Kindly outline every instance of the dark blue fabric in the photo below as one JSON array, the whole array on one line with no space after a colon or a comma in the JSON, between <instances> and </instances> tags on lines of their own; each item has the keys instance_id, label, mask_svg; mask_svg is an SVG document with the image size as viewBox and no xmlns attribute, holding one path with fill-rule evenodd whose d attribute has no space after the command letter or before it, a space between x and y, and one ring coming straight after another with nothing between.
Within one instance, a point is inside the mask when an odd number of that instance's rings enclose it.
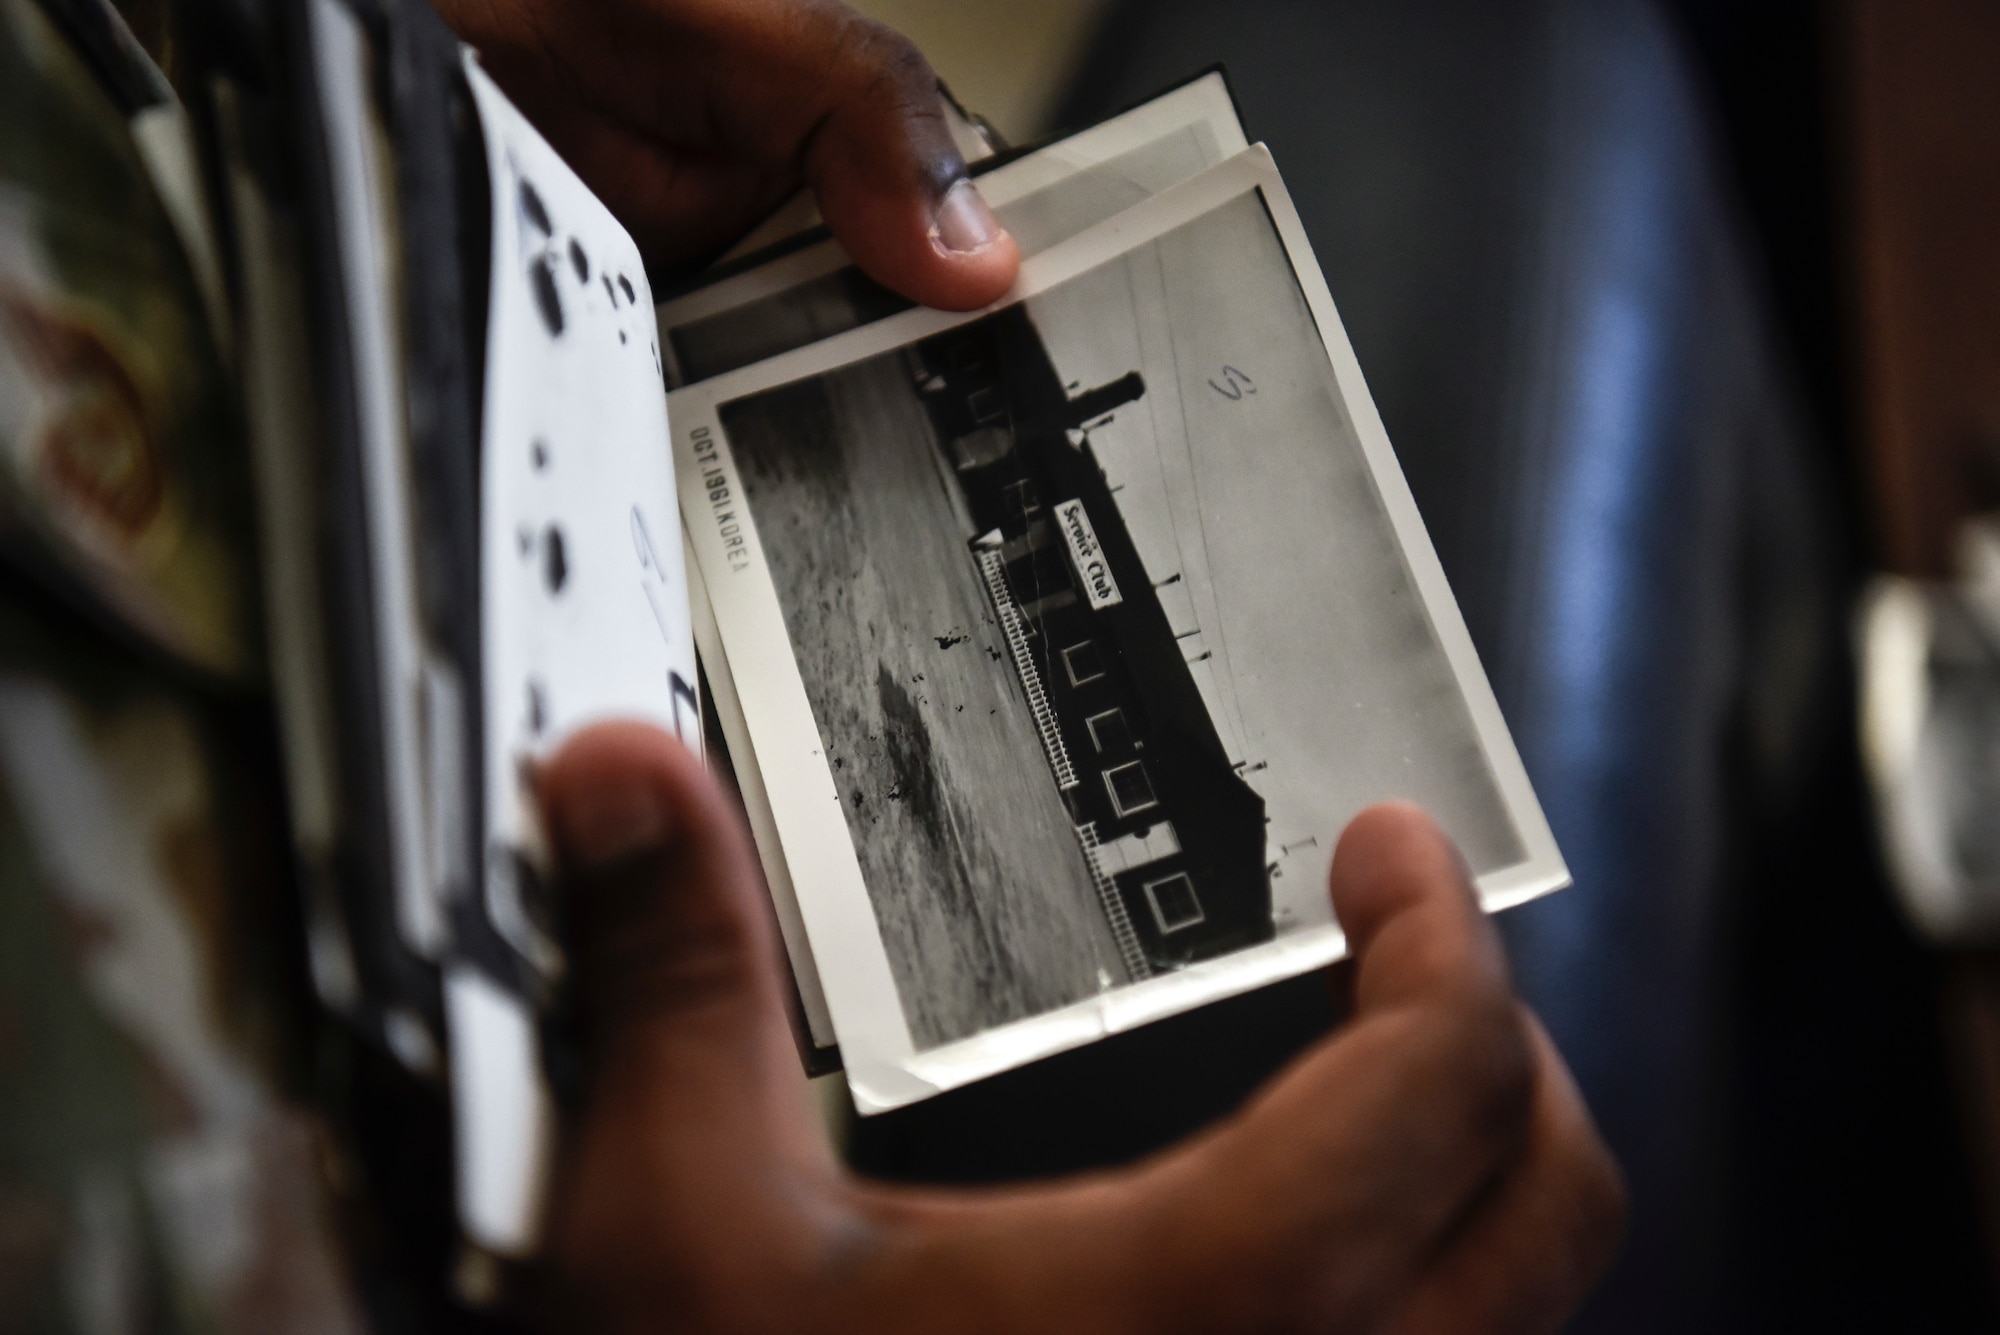
<instances>
[{"instance_id":1,"label":"dark blue fabric","mask_svg":"<svg viewBox=\"0 0 2000 1335\"><path fill-rule=\"evenodd\" d=\"M1632 1236L1617 1271L1577 1325L1592 1332L1981 1328L1990 1316L1937 1047L1930 966L1886 909L1867 841L1854 768L1843 622L1857 564L1830 452L1795 395L1791 362L1701 83L1671 19L1642 0L1136 0L1113 7L1066 108L1071 124L1094 119L1219 60L1226 64L1252 140L1267 140L1292 190L1391 436L1577 884L1502 920L1519 983L1571 1063L1633 1186ZM992 1178L1130 1157L1228 1104L1331 1018L1321 994L1304 982L1144 1032L863 1127L857 1157L875 1169L917 1177Z\"/></svg>"}]
</instances>

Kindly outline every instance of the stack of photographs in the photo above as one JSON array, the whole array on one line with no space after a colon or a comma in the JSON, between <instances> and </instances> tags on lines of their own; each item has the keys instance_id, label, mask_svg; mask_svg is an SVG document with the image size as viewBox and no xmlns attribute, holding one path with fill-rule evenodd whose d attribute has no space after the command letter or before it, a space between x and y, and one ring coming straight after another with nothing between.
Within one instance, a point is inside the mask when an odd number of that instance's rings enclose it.
<instances>
[{"instance_id":1,"label":"stack of photographs","mask_svg":"<svg viewBox=\"0 0 2000 1335\"><path fill-rule=\"evenodd\" d=\"M1497 910L1565 886L1569 876L1498 710L1292 205L1268 151L1247 144L1220 74L1208 75L1092 129L989 169L980 184L1026 257L1019 284L995 306L962 315L914 308L858 274L832 241L808 237L659 306L676 469L702 663L793 966L812 1061L838 1057L862 1113L891 1109L1097 1038L1326 965L1346 952L1325 888L1333 848L1347 820L1376 800L1409 799L1430 810L1463 849L1486 907Z\"/></svg>"}]
</instances>

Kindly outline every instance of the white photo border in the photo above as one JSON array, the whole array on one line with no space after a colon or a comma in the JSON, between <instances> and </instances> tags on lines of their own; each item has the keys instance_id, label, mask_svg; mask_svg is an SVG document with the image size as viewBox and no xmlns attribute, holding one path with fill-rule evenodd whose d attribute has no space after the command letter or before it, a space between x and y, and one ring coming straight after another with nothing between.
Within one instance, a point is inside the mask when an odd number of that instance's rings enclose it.
<instances>
[{"instance_id":1,"label":"white photo border","mask_svg":"<svg viewBox=\"0 0 2000 1335\"><path fill-rule=\"evenodd\" d=\"M1249 193L1258 193L1289 258L1331 363L1336 385L1437 638L1460 686L1500 798L1525 850L1521 861L1476 878L1483 908L1496 912L1568 886L1569 873L1505 724L1301 224L1267 149L1260 144L1025 262L1016 288L994 306L961 314L918 308L676 391L668 399L684 525L708 588L720 642L725 648L786 864L814 868L814 890L797 901L815 960L839 963L818 971L857 1108L866 1115L893 1109L1049 1055L1332 963L1346 954L1345 935L1335 926L1309 928L926 1050L915 1047L766 560L719 417L720 405L897 349L1047 291Z\"/></svg>"},{"instance_id":2,"label":"white photo border","mask_svg":"<svg viewBox=\"0 0 2000 1335\"><path fill-rule=\"evenodd\" d=\"M699 564L683 525L682 535L695 641L739 793L742 799L798 993L808 1037L816 1049L835 1046L835 1031L804 924L758 760L748 734L737 689Z\"/></svg>"}]
</instances>

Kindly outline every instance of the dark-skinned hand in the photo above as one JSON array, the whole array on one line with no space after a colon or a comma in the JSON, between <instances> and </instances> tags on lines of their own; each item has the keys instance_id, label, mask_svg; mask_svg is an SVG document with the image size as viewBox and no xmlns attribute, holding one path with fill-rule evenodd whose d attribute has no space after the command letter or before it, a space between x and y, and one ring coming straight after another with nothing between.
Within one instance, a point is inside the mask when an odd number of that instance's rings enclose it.
<instances>
[{"instance_id":1,"label":"dark-skinned hand","mask_svg":"<svg viewBox=\"0 0 2000 1335\"><path fill-rule=\"evenodd\" d=\"M484 67L627 226L656 271L714 255L801 187L809 185L831 230L870 276L923 304L950 309L976 309L1005 293L1018 271L1018 250L973 187L947 129L935 76L918 50L897 33L825 0L436 0L447 23L478 51Z\"/></svg>"},{"instance_id":2,"label":"dark-skinned hand","mask_svg":"<svg viewBox=\"0 0 2000 1335\"><path fill-rule=\"evenodd\" d=\"M858 1180L841 1169L811 1111L782 1003L779 948L747 836L730 799L679 742L643 725L606 723L569 741L538 780L574 915L576 974L590 1076L560 1164L547 1244L552 1327L568 1331L900 1335L904 1332L1435 1332L1441 1335L1555 1331L1611 1258L1623 1224L1620 1180L1558 1055L1511 990L1494 929L1478 909L1455 848L1418 809L1378 805L1353 820L1334 855L1331 897L1352 945L1353 1018L1275 1077L1235 1115L1169 1152L1132 1166L1049 1184L980 1191L891 1188Z\"/></svg>"}]
</instances>

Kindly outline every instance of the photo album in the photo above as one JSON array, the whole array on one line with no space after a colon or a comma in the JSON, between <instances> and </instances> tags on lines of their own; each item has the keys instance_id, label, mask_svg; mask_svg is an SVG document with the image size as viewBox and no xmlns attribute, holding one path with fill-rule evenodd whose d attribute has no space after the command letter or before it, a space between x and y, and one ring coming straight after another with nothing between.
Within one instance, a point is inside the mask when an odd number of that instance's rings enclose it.
<instances>
[{"instance_id":1,"label":"photo album","mask_svg":"<svg viewBox=\"0 0 2000 1335\"><path fill-rule=\"evenodd\" d=\"M1275 162L1244 136L1222 75L1213 72L1099 125L980 171L979 186L1025 256L1019 283L995 306L967 314L917 308L864 277L822 233L782 240L657 307L690 593L716 756L742 793L794 975L809 1067L841 1066L863 1114L893 1108L1127 1028L1329 964L1346 950L1326 892L1331 853L1348 818L1379 799L1416 801L1456 840L1493 911L1563 887L1569 877L1489 688Z\"/></svg>"}]
</instances>

